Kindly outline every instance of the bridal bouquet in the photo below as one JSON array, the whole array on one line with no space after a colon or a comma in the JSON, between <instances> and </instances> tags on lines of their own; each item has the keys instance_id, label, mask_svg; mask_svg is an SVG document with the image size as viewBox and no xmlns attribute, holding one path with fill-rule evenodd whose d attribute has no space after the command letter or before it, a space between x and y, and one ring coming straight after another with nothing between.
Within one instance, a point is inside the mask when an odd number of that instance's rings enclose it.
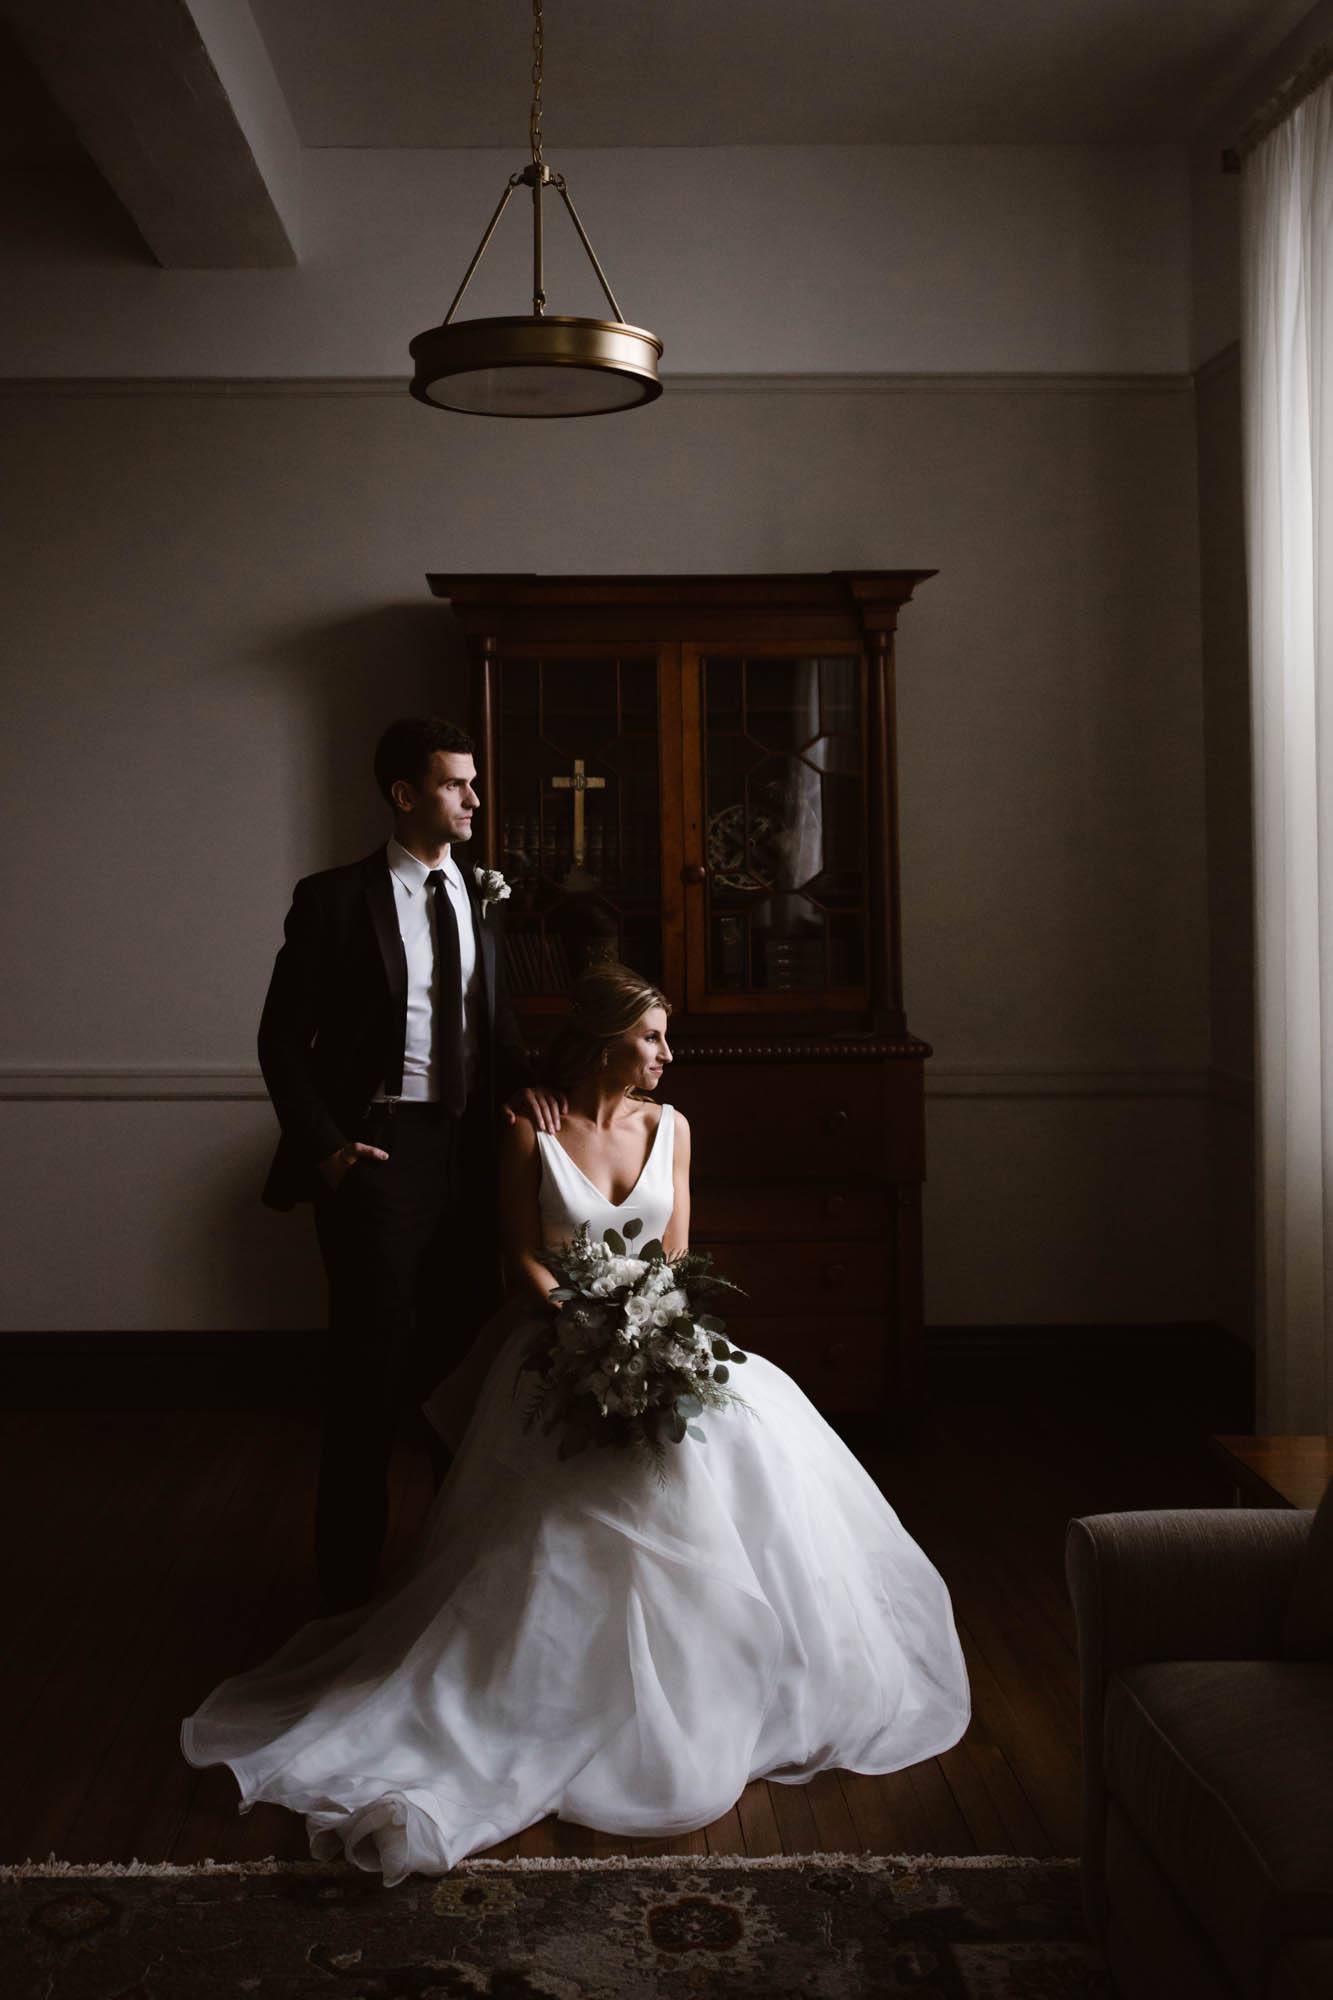
<instances>
[{"instance_id":1,"label":"bridal bouquet","mask_svg":"<svg viewBox=\"0 0 1333 2000\"><path fill-rule=\"evenodd\" d=\"M629 1247L643 1226L638 1220L626 1223L624 1235L607 1229L601 1242L592 1242L586 1222L570 1242L544 1256L560 1283L549 1297L561 1307L535 1334L519 1371L536 1373L540 1383L524 1416L527 1429L539 1421L546 1432L560 1431L558 1455L565 1459L591 1445L632 1445L647 1449L662 1476L666 1444L706 1438L694 1420L705 1411L744 1401L728 1386L731 1366L748 1358L724 1339L725 1321L701 1310L702 1300L719 1291L740 1289L715 1273L709 1255L691 1251L670 1259L657 1239L635 1252Z\"/></svg>"}]
</instances>

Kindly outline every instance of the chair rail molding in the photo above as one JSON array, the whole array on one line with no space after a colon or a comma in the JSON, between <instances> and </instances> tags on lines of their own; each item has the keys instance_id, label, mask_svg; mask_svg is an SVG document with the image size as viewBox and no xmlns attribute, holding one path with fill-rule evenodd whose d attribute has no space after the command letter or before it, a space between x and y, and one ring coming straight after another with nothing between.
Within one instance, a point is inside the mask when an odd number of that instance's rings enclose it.
<instances>
[{"instance_id":1,"label":"chair rail molding","mask_svg":"<svg viewBox=\"0 0 1333 2000\"><path fill-rule=\"evenodd\" d=\"M1119 1067L1086 1068L1067 1066L1045 1068L957 1065L932 1061L926 1064L926 1095L931 1098L1087 1099L1092 1098L1214 1098L1245 1106L1252 1102L1253 1081L1240 1073L1219 1068ZM0 1101L183 1101L266 1100L267 1093L258 1067L121 1065L92 1068L0 1066Z\"/></svg>"}]
</instances>

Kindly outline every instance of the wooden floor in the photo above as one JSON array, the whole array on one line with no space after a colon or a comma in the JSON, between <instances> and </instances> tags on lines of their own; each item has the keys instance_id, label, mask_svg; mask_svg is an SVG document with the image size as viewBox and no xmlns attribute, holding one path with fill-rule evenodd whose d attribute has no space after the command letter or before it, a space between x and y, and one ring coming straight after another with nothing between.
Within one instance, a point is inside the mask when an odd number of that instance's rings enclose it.
<instances>
[{"instance_id":1,"label":"wooden floor","mask_svg":"<svg viewBox=\"0 0 1333 2000\"><path fill-rule=\"evenodd\" d=\"M55 1856L76 1861L296 1858L307 1853L301 1821L273 1806L238 1818L230 1774L189 1769L178 1754L177 1724L220 1678L263 1656L311 1612L308 1526L316 1434L309 1418L291 1411L117 1411L18 1414L0 1419L0 1489L7 1547L0 1603L14 1614L0 1624L0 1862ZM972 1680L976 1719L963 1743L945 1756L888 1778L826 1773L803 1788L756 1782L728 1815L701 1832L672 1841L626 1841L547 1820L494 1851L498 1854L871 1852L1073 1854L1078 1846L1079 1773L1076 1653L1063 1576L1064 1525L1073 1514L1132 1507L1226 1504L1228 1491L1210 1464L1198 1415L1083 1395L999 1406L949 1398L947 1389L913 1445L879 1452L854 1436L852 1442L950 1586ZM400 1555L429 1497L424 1462L404 1446L396 1465L393 1549Z\"/></svg>"}]
</instances>

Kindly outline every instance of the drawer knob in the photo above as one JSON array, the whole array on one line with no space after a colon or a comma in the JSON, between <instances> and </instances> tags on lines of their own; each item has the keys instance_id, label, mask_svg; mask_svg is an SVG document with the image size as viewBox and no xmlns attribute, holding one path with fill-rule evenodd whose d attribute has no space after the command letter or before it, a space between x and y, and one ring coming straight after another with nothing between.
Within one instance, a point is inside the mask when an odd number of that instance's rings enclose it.
<instances>
[{"instance_id":1,"label":"drawer knob","mask_svg":"<svg viewBox=\"0 0 1333 2000\"><path fill-rule=\"evenodd\" d=\"M844 1108L837 1108L828 1113L826 1119L826 1126L829 1131L836 1133L845 1129L849 1122L849 1112Z\"/></svg>"},{"instance_id":2,"label":"drawer knob","mask_svg":"<svg viewBox=\"0 0 1333 2000\"><path fill-rule=\"evenodd\" d=\"M697 886L703 884L707 878L705 866L697 864L685 864L681 869L681 879L683 883L692 886Z\"/></svg>"},{"instance_id":3,"label":"drawer knob","mask_svg":"<svg viewBox=\"0 0 1333 2000\"><path fill-rule=\"evenodd\" d=\"M825 1264L823 1271L825 1286L831 1288L842 1284L846 1276L846 1264L839 1262L832 1262Z\"/></svg>"},{"instance_id":4,"label":"drawer knob","mask_svg":"<svg viewBox=\"0 0 1333 2000\"><path fill-rule=\"evenodd\" d=\"M836 1215L842 1212L846 1205L846 1197L841 1194L828 1194L825 1199L825 1213L829 1215Z\"/></svg>"}]
</instances>

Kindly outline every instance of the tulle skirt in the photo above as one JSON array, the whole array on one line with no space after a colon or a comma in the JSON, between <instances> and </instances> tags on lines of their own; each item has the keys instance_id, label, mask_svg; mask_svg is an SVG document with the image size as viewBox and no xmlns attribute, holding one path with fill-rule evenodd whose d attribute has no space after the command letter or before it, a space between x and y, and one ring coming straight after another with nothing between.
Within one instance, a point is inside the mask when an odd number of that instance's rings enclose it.
<instances>
[{"instance_id":1,"label":"tulle skirt","mask_svg":"<svg viewBox=\"0 0 1333 2000\"><path fill-rule=\"evenodd\" d=\"M360 1611L306 1625L263 1667L223 1683L182 1727L183 1750L193 1764L227 1763L239 1783L242 1809L269 1800L305 1815L315 1857L346 1857L395 1884L410 1873L437 1874L549 1814L619 1835L671 1835L705 1825L727 1812L753 1777L797 1784L830 1767L881 1774L936 1755L958 1741L969 1721L969 1689L946 1586L870 1478L789 1377L757 1354L735 1376L749 1406L705 1415L706 1442L669 1447L664 1481L639 1453L594 1448L561 1463L552 1440L523 1428L525 1389L515 1379L529 1331L521 1310L507 1309L435 1407L475 1408L407 1573Z\"/></svg>"}]
</instances>

